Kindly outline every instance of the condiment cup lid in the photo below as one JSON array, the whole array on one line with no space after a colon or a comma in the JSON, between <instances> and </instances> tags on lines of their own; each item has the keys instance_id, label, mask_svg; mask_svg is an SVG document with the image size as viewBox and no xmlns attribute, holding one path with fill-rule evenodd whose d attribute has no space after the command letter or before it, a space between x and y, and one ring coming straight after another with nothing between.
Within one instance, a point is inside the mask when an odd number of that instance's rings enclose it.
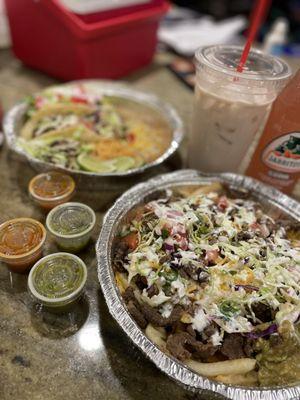
<instances>
[{"instance_id":1,"label":"condiment cup lid","mask_svg":"<svg viewBox=\"0 0 300 400\"><path fill-rule=\"evenodd\" d=\"M87 268L85 264L78 256L69 253L61 252L57 252L59 253L50 254L37 261L31 270L28 277L28 286L29 290L35 299L36 298L40 302L55 306L59 303L63 303L71 301L76 298L80 293L85 285L87 278ZM34 280L35 271L37 270L41 263L45 263L47 260L51 259L55 260L55 258L59 258L62 257L68 258L73 260L82 267L83 275L82 281L78 287L72 292L65 296L53 298L45 296L41 294L36 290Z\"/></svg>"},{"instance_id":2,"label":"condiment cup lid","mask_svg":"<svg viewBox=\"0 0 300 400\"><path fill-rule=\"evenodd\" d=\"M0 256L1 258L10 260L15 259L20 259L24 257L31 256L29 255L33 254L42 247L46 239L47 232L43 224L36 220L31 218L21 217L23 218L17 218L6 221L0 225L0 232L9 225L11 225L22 222L25 223L29 223L33 225L36 225L40 230L41 228L42 236L40 242L33 248L29 251L24 253L18 254L14 254L10 255L3 253L0 250Z\"/></svg>"},{"instance_id":3,"label":"condiment cup lid","mask_svg":"<svg viewBox=\"0 0 300 400\"><path fill-rule=\"evenodd\" d=\"M58 201L70 195L74 192L75 188L75 182L73 178L69 175L56 171L52 171L43 173L37 175L30 180L28 188L30 195L34 198L38 200L45 201ZM51 196L42 196L36 193L35 185L39 181L46 180L52 177L57 177L61 179L64 179L67 186L60 194Z\"/></svg>"},{"instance_id":4,"label":"condiment cup lid","mask_svg":"<svg viewBox=\"0 0 300 400\"><path fill-rule=\"evenodd\" d=\"M90 207L85 204L77 202L68 202L57 206L51 210L47 216L46 223L47 228L54 236L68 239L69 238L75 238L83 236L88 233L94 228L96 221L96 216L94 211ZM91 217L91 222L89 227L83 231L78 233L72 234L63 234L55 231L51 226L51 221L57 212L58 212L63 209L67 209L72 207L76 207L81 208L86 210L90 213Z\"/></svg>"}]
</instances>

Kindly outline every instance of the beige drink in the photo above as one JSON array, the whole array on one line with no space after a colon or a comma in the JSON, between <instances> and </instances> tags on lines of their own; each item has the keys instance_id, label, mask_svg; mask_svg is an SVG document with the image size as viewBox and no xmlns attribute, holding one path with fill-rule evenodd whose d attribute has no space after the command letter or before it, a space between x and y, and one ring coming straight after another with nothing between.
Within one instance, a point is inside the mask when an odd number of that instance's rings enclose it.
<instances>
[{"instance_id":1,"label":"beige drink","mask_svg":"<svg viewBox=\"0 0 300 400\"><path fill-rule=\"evenodd\" d=\"M248 60L249 64L243 74L235 72L235 65L238 61L240 48L233 46L211 46L201 50L195 55L198 62L196 83L193 126L189 146L189 166L207 172L219 172L226 171L237 172L244 157L258 131L262 129L274 100L279 90L283 87L290 72L288 66L280 60L257 51L250 53Z\"/></svg>"}]
</instances>

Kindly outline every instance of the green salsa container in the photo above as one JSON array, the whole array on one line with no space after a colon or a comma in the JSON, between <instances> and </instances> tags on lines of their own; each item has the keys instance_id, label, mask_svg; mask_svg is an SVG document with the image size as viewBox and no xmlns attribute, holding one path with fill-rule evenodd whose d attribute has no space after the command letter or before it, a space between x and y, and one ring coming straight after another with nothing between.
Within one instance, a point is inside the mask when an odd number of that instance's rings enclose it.
<instances>
[{"instance_id":1,"label":"green salsa container","mask_svg":"<svg viewBox=\"0 0 300 400\"><path fill-rule=\"evenodd\" d=\"M28 279L28 289L33 298L39 303L43 305L48 310L54 312L66 312L72 307L82 294L87 278L87 269L85 263L78 257L72 254L61 252L48 255L38 261L31 270Z\"/></svg>"},{"instance_id":2,"label":"green salsa container","mask_svg":"<svg viewBox=\"0 0 300 400\"><path fill-rule=\"evenodd\" d=\"M57 206L49 212L46 221L47 228L54 237L59 247L64 250L73 253L78 252L86 246L90 238L91 234L96 222L96 217L94 211L88 206L82 203L73 202L69 202Z\"/></svg>"}]
</instances>

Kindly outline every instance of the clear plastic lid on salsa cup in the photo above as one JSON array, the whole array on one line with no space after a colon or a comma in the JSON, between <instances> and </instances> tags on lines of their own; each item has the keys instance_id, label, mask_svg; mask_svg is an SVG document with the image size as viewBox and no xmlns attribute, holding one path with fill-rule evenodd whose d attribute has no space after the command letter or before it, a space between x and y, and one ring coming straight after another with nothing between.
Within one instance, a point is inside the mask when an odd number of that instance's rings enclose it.
<instances>
[{"instance_id":1,"label":"clear plastic lid on salsa cup","mask_svg":"<svg viewBox=\"0 0 300 400\"><path fill-rule=\"evenodd\" d=\"M46 220L46 225L49 231L54 237L58 245L64 250L70 252L78 252L88 244L91 234L96 222L96 216L94 211L88 206L82 203L76 202L69 202L64 204L59 205L50 211Z\"/></svg>"},{"instance_id":2,"label":"clear plastic lid on salsa cup","mask_svg":"<svg viewBox=\"0 0 300 400\"><path fill-rule=\"evenodd\" d=\"M35 300L47 307L58 308L69 305L79 298L85 285L87 278L87 269L85 263L78 257L72 254L60 252L59 253L51 254L44 257L37 262L31 270L28 279L28 287L29 291Z\"/></svg>"},{"instance_id":3,"label":"clear plastic lid on salsa cup","mask_svg":"<svg viewBox=\"0 0 300 400\"><path fill-rule=\"evenodd\" d=\"M31 179L29 186L29 193L32 198L41 206L48 209L54 208L56 206L65 202L69 201L74 193L75 189L75 183L72 177L66 174L61 173L56 171L51 171L44 173L40 174Z\"/></svg>"},{"instance_id":4,"label":"clear plastic lid on salsa cup","mask_svg":"<svg viewBox=\"0 0 300 400\"><path fill-rule=\"evenodd\" d=\"M40 222L30 218L17 218L5 222L0 225L0 260L10 265L16 271L21 272L34 263L41 255L42 247L46 238L46 230Z\"/></svg>"}]
</instances>

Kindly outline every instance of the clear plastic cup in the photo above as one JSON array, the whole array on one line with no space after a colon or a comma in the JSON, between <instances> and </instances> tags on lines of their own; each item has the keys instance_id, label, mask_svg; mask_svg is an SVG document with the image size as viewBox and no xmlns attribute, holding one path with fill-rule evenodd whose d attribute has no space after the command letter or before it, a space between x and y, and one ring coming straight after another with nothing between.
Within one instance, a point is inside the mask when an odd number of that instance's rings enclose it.
<instances>
[{"instance_id":1,"label":"clear plastic cup","mask_svg":"<svg viewBox=\"0 0 300 400\"><path fill-rule=\"evenodd\" d=\"M93 210L88 206L82 203L74 202L67 203L61 204L51 210L47 216L46 223L47 228L53 236L59 247L63 250L73 253L79 252L81 250L88 244L91 234L96 222L96 216Z\"/></svg>"},{"instance_id":2,"label":"clear plastic cup","mask_svg":"<svg viewBox=\"0 0 300 400\"><path fill-rule=\"evenodd\" d=\"M40 222L30 218L16 218L11 220L7 221L0 225L0 261L5 262L13 272L25 273L38 259L42 257L42 252L46 237L46 230Z\"/></svg>"},{"instance_id":3,"label":"clear plastic cup","mask_svg":"<svg viewBox=\"0 0 300 400\"><path fill-rule=\"evenodd\" d=\"M73 195L75 190L75 183L72 177L68 175L55 171L50 171L35 176L31 180L29 184L29 193L33 200L40 206L46 210L52 209L58 205L65 203L69 201Z\"/></svg>"},{"instance_id":4,"label":"clear plastic cup","mask_svg":"<svg viewBox=\"0 0 300 400\"><path fill-rule=\"evenodd\" d=\"M196 78L194 112L192 131L189 144L189 166L207 172L221 172L226 171L237 172L241 163L255 136L262 130L272 104L292 73L289 67L283 60L253 49L249 54L245 67L242 73L236 71L242 51L242 47L234 46L217 45L204 47L198 50L195 55L196 61Z\"/></svg>"},{"instance_id":5,"label":"clear plastic cup","mask_svg":"<svg viewBox=\"0 0 300 400\"><path fill-rule=\"evenodd\" d=\"M28 289L34 300L43 305L48 311L62 313L69 311L74 304L80 297L84 289L87 278L87 268L84 262L78 257L72 254L62 252L48 255L39 260L33 267L30 272L28 279Z\"/></svg>"}]
</instances>

